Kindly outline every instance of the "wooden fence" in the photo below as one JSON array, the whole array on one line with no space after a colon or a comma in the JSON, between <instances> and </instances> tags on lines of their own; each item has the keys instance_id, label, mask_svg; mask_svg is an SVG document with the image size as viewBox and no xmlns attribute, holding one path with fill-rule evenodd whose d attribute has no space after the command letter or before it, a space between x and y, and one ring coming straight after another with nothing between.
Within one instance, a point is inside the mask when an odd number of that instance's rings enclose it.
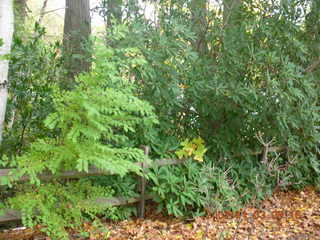
<instances>
[{"instance_id":1,"label":"wooden fence","mask_svg":"<svg viewBox=\"0 0 320 240\"><path fill-rule=\"evenodd\" d=\"M126 205L134 203L138 203L138 215L140 218L144 218L145 206L145 201L151 199L151 197L145 193L146 185L147 184L146 180L142 175L139 178L138 190L141 197L133 198L116 197L108 198L99 198L94 201L95 204L99 204L110 206L117 206ZM90 176L113 175L109 172L103 171L95 168L90 168L88 172L67 171L60 174L61 175L42 174L38 177L42 180L49 180L54 178L67 179L76 179ZM144 174L148 168L157 167L169 165L175 165L180 164L184 162L184 160L176 159L160 159L152 162L152 164L140 163L135 163L142 168ZM4 214L0 215L0 224L12 221L17 221L21 219L21 213L17 211L11 210L6 210ZM285 149L284 148L278 147L269 147L262 150L263 151L253 152L249 155L256 155L263 154L267 152L277 152ZM12 169L0 169L0 177L7 177ZM29 179L26 175L20 178L20 181L26 181ZM144 151L147 156L149 152L149 148L145 146Z\"/></svg>"}]
</instances>

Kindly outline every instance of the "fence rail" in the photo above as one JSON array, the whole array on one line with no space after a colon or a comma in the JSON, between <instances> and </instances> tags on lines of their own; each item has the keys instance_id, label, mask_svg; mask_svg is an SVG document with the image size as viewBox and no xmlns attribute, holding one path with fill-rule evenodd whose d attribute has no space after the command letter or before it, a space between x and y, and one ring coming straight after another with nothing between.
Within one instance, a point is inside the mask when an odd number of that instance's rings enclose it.
<instances>
[{"instance_id":1,"label":"fence rail","mask_svg":"<svg viewBox=\"0 0 320 240\"><path fill-rule=\"evenodd\" d=\"M119 206L131 204L139 202L141 200L139 197L135 198L114 197L113 197L109 198L97 198L94 202L94 204L108 206ZM6 210L3 215L0 215L0 224L8 222L17 221L21 219L21 214L19 211L11 210ZM146 195L144 199L145 200L149 200L153 198L149 195Z\"/></svg>"},{"instance_id":2,"label":"fence rail","mask_svg":"<svg viewBox=\"0 0 320 240\"><path fill-rule=\"evenodd\" d=\"M138 216L143 218L145 209L144 208L146 200L153 199L150 195L145 194L146 183L146 179L142 177L139 177L139 190L140 197L134 198L115 197L109 198L99 198L94 201L95 204L100 204L110 206L118 206L131 204L139 202L138 209ZM90 168L88 172L68 171L61 173L60 175L44 174L39 175L40 180L49 180L54 178L67 179L76 179L84 177L91 176L112 175L112 173L106 171L102 171L96 168ZM143 173L147 169L154 167L159 167L169 165L176 165L181 164L186 160L176 159L161 159L153 161L151 164L143 163L135 163L142 168ZM0 214L0 224L12 221L17 221L21 219L21 213L17 211L13 210L5 210L4 214ZM269 147L260 151L254 152L249 153L249 155L257 155L261 154L266 151L269 152L278 152L287 149L283 147ZM8 177L13 169L0 169L0 181L2 177ZM24 176L19 179L19 181L28 181L30 177ZM146 146L145 150L145 154L148 155L148 149ZM237 154L234 156L238 157L242 154ZM0 185L1 187L1 180Z\"/></svg>"},{"instance_id":3,"label":"fence rail","mask_svg":"<svg viewBox=\"0 0 320 240\"><path fill-rule=\"evenodd\" d=\"M109 206L117 206L126 205L134 203L140 202L140 206L138 211L138 215L143 218L144 214L144 201L151 199L151 196L142 194L142 197L132 198L117 197L107 198L99 198L94 201L95 204L101 204ZM49 180L54 178L67 179L74 179L91 176L112 175L112 173L100 170L95 168L91 168L88 172L66 171L59 175L43 174L39 175L40 180ZM150 164L143 164L143 170L148 169L154 166L158 166L175 165L180 164L184 162L184 160L176 159L162 159L154 161ZM0 224L12 221L17 221L21 219L21 213L17 211L11 210L5 210L4 214L0 214ZM10 172L14 169L0 169L0 177L6 177L10 176ZM23 176L18 180L23 182L29 180L29 176ZM143 187L140 191L142 193L145 192L145 183ZM140 177L139 182L144 181L144 177ZM135 163L141 167L142 163Z\"/></svg>"},{"instance_id":4,"label":"fence rail","mask_svg":"<svg viewBox=\"0 0 320 240\"><path fill-rule=\"evenodd\" d=\"M90 168L88 172L68 171L62 173L58 175L47 174L43 174L39 175L39 179L44 180L50 180L54 178L67 179L74 179L91 176L112 175L113 175L111 172L99 170L99 169L93 167L91 168ZM184 160L176 159L161 159L153 162L152 161L152 165L144 163L144 168L148 169L154 166L176 165L184 162ZM2 176L3 177L8 177L10 176L10 172L15 169L0 169L0 180ZM19 181L28 181L30 177L26 176L24 176L19 179ZM136 163L136 165L141 166L141 163ZM1 181L0 184L1 186Z\"/></svg>"}]
</instances>

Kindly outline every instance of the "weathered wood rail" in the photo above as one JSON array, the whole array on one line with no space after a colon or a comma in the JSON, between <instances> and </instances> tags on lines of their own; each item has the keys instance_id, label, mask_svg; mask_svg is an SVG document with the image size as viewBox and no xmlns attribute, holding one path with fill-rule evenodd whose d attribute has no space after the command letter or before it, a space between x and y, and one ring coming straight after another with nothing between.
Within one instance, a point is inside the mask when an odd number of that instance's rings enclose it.
<instances>
[{"instance_id":1,"label":"weathered wood rail","mask_svg":"<svg viewBox=\"0 0 320 240\"><path fill-rule=\"evenodd\" d=\"M142 199L138 198L131 198L117 197L114 197L110 198L99 198L94 201L94 204L108 206L118 206L127 205L139 202ZM21 219L21 214L19 211L11 210L6 210L3 215L0 215L0 224L2 224L8 222L17 221ZM152 199L152 197L148 195L147 194L144 198L145 201L148 200Z\"/></svg>"},{"instance_id":2,"label":"weathered wood rail","mask_svg":"<svg viewBox=\"0 0 320 240\"><path fill-rule=\"evenodd\" d=\"M139 202L138 214L140 218L144 216L144 202L152 198L148 195L145 195L145 178L140 177L140 182L144 182L144 184L139 184L144 187L140 189L141 197L135 198L114 197L110 198L99 198L94 201L95 204L103 204L109 206L117 206L126 205ZM38 177L42 180L49 180L54 178L67 179L76 179L84 177L93 176L112 175L110 172L102 171L96 168L92 168L87 172L67 171L57 176L49 174L42 174ZM148 164L143 164L143 169L147 169L156 166L176 165L184 162L184 160L174 159L161 159L153 162L152 165ZM5 210L4 214L0 215L0 224L7 222L13 221L17 221L21 219L21 213L17 211L11 210ZM10 176L10 171L13 169L0 169L0 178ZM22 176L19 180L23 182L23 181L27 181L30 179L26 176ZM140 167L142 163L137 163Z\"/></svg>"},{"instance_id":3,"label":"weathered wood rail","mask_svg":"<svg viewBox=\"0 0 320 240\"><path fill-rule=\"evenodd\" d=\"M44 180L50 180L54 178L67 179L74 179L91 176L112 175L112 173L105 171L100 170L96 168L92 167L93 168L90 168L88 172L68 171L62 173L58 175L47 174L43 174L39 175L39 179ZM148 169L154 166L158 166L173 165L180 164L184 162L184 160L176 159L161 159L153 162L152 161L152 165L144 163L144 168ZM10 176L10 171L14 170L12 169L0 169L0 180L2 176L3 177L7 177ZM26 176L22 176L19 180L23 182L24 181L28 181L30 177ZM141 163L135 163L139 166L141 166ZM1 180L0 183L1 185Z\"/></svg>"},{"instance_id":4,"label":"weathered wood rail","mask_svg":"<svg viewBox=\"0 0 320 240\"><path fill-rule=\"evenodd\" d=\"M146 184L147 184L146 180L143 176L139 176L139 189L140 197L134 198L115 197L109 198L99 198L94 201L94 204L100 204L110 206L118 206L131 204L135 203L139 203L138 208L138 216L142 218L144 217L145 205L146 200L152 199L153 198L145 193ZM90 168L88 172L68 171L62 173L58 175L46 174L42 174L38 177L42 180L49 180L54 178L67 179L76 179L91 176L112 175L112 173L106 171L102 171L96 168ZM176 165L181 164L186 160L174 159L161 159L153 161L151 164L143 163L135 163L142 168L143 173L148 169L154 167L159 167L169 165ZM21 219L21 213L17 211L11 210L6 210L4 213L0 215L0 224L12 221L17 221ZM13 169L0 169L0 181L2 177L8 177ZM266 152L277 152L285 150L287 148L281 147L268 147ZM264 148L263 150L255 152L251 152L250 155L258 155L263 153L266 149ZM19 181L27 181L29 180L28 176L24 176L19 179ZM147 147L144 149L147 156L149 152ZM240 156L242 154L237 154L236 157Z\"/></svg>"}]
</instances>

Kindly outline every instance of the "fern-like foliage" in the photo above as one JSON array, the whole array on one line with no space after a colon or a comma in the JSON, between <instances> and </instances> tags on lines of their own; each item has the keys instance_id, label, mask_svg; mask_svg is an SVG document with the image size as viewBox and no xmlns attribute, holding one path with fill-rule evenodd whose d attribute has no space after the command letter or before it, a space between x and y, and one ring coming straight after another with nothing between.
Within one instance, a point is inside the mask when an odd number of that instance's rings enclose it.
<instances>
[{"instance_id":1,"label":"fern-like foliage","mask_svg":"<svg viewBox=\"0 0 320 240\"><path fill-rule=\"evenodd\" d=\"M23 191L18 193L14 198L9 199L8 203L12 208L21 209L22 215L22 220L25 226L32 227L42 226L41 230L51 237L51 239L70 239L66 230L67 229L77 230L81 233L83 224L87 221L93 221L100 222L96 215L105 211L111 212L115 211L114 207L98 204L92 204L96 198L103 196L108 197L112 195L112 190L109 188L105 188L94 185L88 181L84 182L80 181L78 182L71 182L66 184L50 183L38 187L32 186L27 186Z\"/></svg>"},{"instance_id":2,"label":"fern-like foliage","mask_svg":"<svg viewBox=\"0 0 320 240\"><path fill-rule=\"evenodd\" d=\"M39 182L38 176L42 171L58 174L66 170L88 171L90 166L94 166L100 169L113 174L125 175L129 171L139 172L139 167L133 163L145 159L143 152L137 148L130 146L128 134L134 132L136 127L151 128L157 121L152 106L133 95L132 84L123 80L123 73L116 62L112 62L112 51L106 49L107 53L103 57L96 61L96 67L92 72L78 76L77 87L71 91L57 91L54 103L56 111L50 115L45 121L46 126L51 129L55 129L58 133L57 137L52 138L40 139L33 143L29 151L17 159L17 175L28 174L32 183ZM114 87L110 87L110 82L114 83ZM130 59L126 63L132 63Z\"/></svg>"},{"instance_id":3,"label":"fern-like foliage","mask_svg":"<svg viewBox=\"0 0 320 240\"><path fill-rule=\"evenodd\" d=\"M122 49L124 58L118 60L112 50L98 44L98 48L92 71L77 77L76 86L73 90L68 91L60 90L57 86L55 90L54 104L55 112L49 115L45 121L46 126L56 132L55 136L36 140L27 152L16 158L12 164L15 168L9 179L2 179L2 183L12 184L15 180L24 175L28 176L30 181L23 190L14 197L7 200L6 207L22 211L24 224L31 227L39 224L44 226L43 230L55 239L67 239L65 229L71 227L80 227L82 218L82 214L99 213L103 210L85 201L95 196L104 195L102 191L81 181L77 184L69 185L60 184L54 181L53 183L42 182L38 175L50 173L58 177L63 171L74 170L88 172L91 167L95 167L106 172L123 176L129 172L140 173L140 169L135 162L147 160L144 152L133 143L141 142L144 137L140 132L135 134L136 129L151 129L157 123L157 119L153 112L152 106L134 95L134 84L129 81L128 70L132 64L143 64L144 60L135 49Z\"/></svg>"}]
</instances>

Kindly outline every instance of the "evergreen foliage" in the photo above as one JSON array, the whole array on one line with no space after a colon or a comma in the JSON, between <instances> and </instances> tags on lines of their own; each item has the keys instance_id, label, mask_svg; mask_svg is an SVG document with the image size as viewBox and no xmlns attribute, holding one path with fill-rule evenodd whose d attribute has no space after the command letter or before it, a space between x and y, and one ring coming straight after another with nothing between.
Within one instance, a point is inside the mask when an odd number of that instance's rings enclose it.
<instances>
[{"instance_id":1,"label":"evergreen foliage","mask_svg":"<svg viewBox=\"0 0 320 240\"><path fill-rule=\"evenodd\" d=\"M319 124L319 99L318 68L309 68L315 64L318 58L315 54L316 40L319 34L313 22L318 13L318 4L300 0L287 2L253 1L242 1L239 11L232 12L233 23L227 24L223 22L220 6L214 5L207 9L202 9L205 13L204 28L196 31L193 16L201 14L201 9L194 9L190 1L176 1L160 1L157 22L151 22L139 17L128 23L127 32L121 39L106 39L114 48L127 46L140 48L148 64L135 67L132 71L140 88L140 95L153 105L160 121L156 137L150 139L153 157L171 156L176 157L173 153L179 148L179 142L200 137L205 141L206 154L205 161L213 163L222 172L227 172L227 180L233 184L235 193L242 198L240 202L246 203L253 199L261 200L277 187L291 187L298 188L310 184L317 184L319 180L319 132L317 128ZM250 155L251 152L261 151L263 147L256 137L261 133L265 141L275 140L273 144L287 148L278 155L268 154L267 163L261 162L261 156ZM171 196L169 192L161 199L168 203ZM200 49L193 45L198 42L206 48ZM163 185L164 193L168 189L167 185ZM179 154L189 155L187 150ZM178 200L174 203L184 205ZM158 177L162 179L162 172Z\"/></svg>"},{"instance_id":2,"label":"evergreen foliage","mask_svg":"<svg viewBox=\"0 0 320 240\"><path fill-rule=\"evenodd\" d=\"M9 81L9 95L6 119L6 125L4 133L4 141L0 148L0 155L4 154L10 157L21 154L35 139L53 135L55 133L48 130L44 125L43 120L53 111L52 104L52 87L63 74L62 62L59 55L60 45L58 42L50 44L44 41L45 29L35 23L34 28L30 28L30 32L22 31L24 32L16 31L14 36L12 50L10 56Z\"/></svg>"}]
</instances>

